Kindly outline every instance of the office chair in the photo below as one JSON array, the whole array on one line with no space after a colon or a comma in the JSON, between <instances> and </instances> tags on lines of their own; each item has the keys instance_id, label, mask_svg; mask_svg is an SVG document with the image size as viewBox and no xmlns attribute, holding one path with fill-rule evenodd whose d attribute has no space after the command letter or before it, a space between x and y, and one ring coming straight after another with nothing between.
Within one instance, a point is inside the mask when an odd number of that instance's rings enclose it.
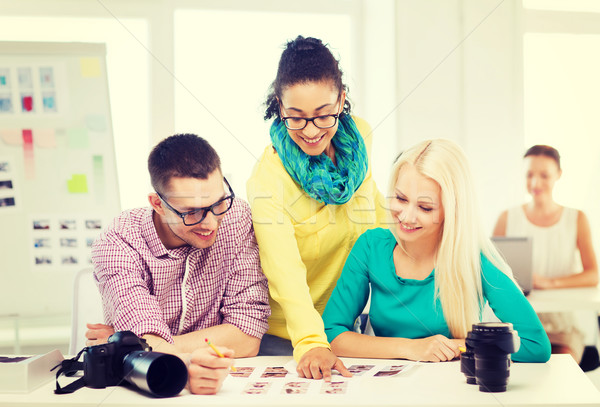
<instances>
[{"instance_id":1,"label":"office chair","mask_svg":"<svg viewBox=\"0 0 600 407\"><path fill-rule=\"evenodd\" d=\"M93 268L89 267L81 270L75 275L73 296L71 326L71 335L69 349L69 355L76 355L86 344L85 331L87 330L86 323L96 323L104 321L102 304L102 300L100 294L93 277Z\"/></svg>"}]
</instances>

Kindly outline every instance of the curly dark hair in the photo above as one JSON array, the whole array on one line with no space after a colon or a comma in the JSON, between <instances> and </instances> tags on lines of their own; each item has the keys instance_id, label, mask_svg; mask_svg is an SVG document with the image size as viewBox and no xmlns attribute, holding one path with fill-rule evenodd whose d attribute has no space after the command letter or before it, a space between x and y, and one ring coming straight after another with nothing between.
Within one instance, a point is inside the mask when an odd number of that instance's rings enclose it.
<instances>
[{"instance_id":1,"label":"curly dark hair","mask_svg":"<svg viewBox=\"0 0 600 407\"><path fill-rule=\"evenodd\" d=\"M339 62L333 55L327 46L319 39L300 36L287 43L279 61L276 78L270 87L265 104L266 108L264 118L266 120L276 117L280 117L278 99L280 99L284 88L299 83L326 81L331 81L340 93L349 89L342 81L343 73L339 66ZM349 114L351 109L351 105L347 97L342 113Z\"/></svg>"},{"instance_id":2,"label":"curly dark hair","mask_svg":"<svg viewBox=\"0 0 600 407\"><path fill-rule=\"evenodd\" d=\"M153 188L160 193L164 193L166 188L172 177L186 177L206 180L210 174L217 169L221 170L221 164L219 156L214 149L205 139L193 134L177 134L164 139L154 147L149 156L148 161L148 168Z\"/></svg>"}]
</instances>

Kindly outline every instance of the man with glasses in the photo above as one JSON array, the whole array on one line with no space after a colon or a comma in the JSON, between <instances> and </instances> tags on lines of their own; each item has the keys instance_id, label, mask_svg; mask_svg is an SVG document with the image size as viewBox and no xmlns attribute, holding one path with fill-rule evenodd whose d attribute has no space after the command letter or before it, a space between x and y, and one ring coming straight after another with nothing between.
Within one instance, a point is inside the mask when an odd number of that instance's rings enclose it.
<instances>
[{"instance_id":1,"label":"man with glasses","mask_svg":"<svg viewBox=\"0 0 600 407\"><path fill-rule=\"evenodd\" d=\"M248 204L236 198L232 188L222 174L218 154L206 141L196 135L185 134L169 137L158 144L149 155L148 166L154 191L148 197L151 207L124 211L94 243L92 250L95 276L103 299L104 314L107 324L90 324L86 335L89 345L103 343L114 330L129 330L146 339L155 351L179 354L191 354L190 387L194 393L213 393L217 391L231 363L208 351L205 339L226 347L225 356L247 357L257 355L262 335L268 328L267 319L270 314L267 283L260 267L258 250Z\"/></svg>"}]
</instances>

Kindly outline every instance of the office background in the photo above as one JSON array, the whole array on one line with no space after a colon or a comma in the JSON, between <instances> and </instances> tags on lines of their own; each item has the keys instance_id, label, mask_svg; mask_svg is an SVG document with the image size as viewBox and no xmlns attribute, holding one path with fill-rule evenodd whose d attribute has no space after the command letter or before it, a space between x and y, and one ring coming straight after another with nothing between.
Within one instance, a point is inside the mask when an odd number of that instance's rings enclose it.
<instances>
[{"instance_id":1,"label":"office background","mask_svg":"<svg viewBox=\"0 0 600 407\"><path fill-rule=\"evenodd\" d=\"M425 138L442 137L456 140L466 151L475 174L483 221L490 234L499 212L526 200L521 156L528 146L540 143L553 145L562 153L564 174L555 191L558 203L583 209L590 219L596 251L600 248L600 190L595 187L600 171L600 77L600 4L592 0L376 0L279 1L209 0L0 0L0 41L103 42L107 47L107 65L121 209L147 205L146 196L150 189L146 166L147 153L156 142L173 133L194 132L208 139L221 155L224 170L238 196L245 197L245 180L269 140L268 123L264 123L262 103L275 74L283 43L299 34L322 38L340 58L355 113L369 121L374 131L372 170L380 189L385 191L391 162L401 150ZM0 348L9 348L14 340L13 327L19 325L21 342L32 349L54 345L67 349L69 310L48 315L41 309L39 314L0 319Z\"/></svg>"}]
</instances>

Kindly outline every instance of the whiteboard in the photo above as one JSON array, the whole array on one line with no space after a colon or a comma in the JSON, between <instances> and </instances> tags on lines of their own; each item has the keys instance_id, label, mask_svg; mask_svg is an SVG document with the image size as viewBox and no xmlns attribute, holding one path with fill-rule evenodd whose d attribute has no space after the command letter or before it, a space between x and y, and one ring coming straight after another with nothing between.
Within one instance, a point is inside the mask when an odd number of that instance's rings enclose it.
<instances>
[{"instance_id":1,"label":"whiteboard","mask_svg":"<svg viewBox=\"0 0 600 407\"><path fill-rule=\"evenodd\" d=\"M21 316L63 315L70 313L74 273L91 265L91 242L120 210L105 57L105 44L79 43L50 43L0 42L0 288L0 314L17 314Z\"/></svg>"}]
</instances>

